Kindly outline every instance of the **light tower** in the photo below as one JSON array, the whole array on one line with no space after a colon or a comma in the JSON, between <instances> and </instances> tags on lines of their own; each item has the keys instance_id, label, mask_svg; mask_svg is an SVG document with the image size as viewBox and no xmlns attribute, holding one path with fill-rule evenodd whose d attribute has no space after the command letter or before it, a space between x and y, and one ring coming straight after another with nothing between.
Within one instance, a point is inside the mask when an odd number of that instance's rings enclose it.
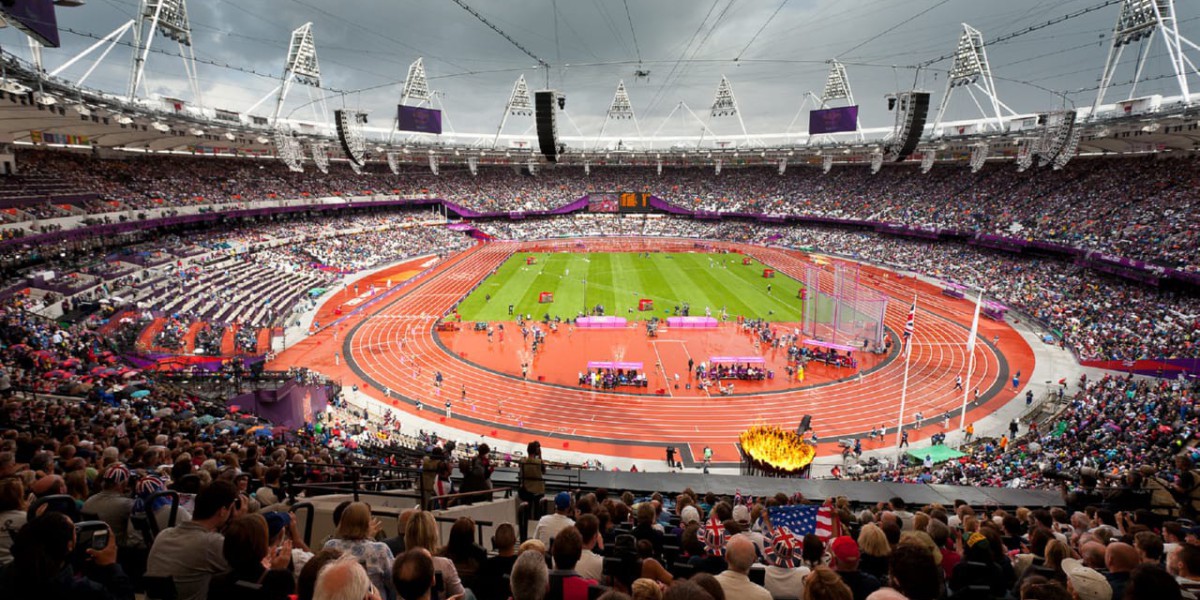
<instances>
[{"instance_id":1,"label":"light tower","mask_svg":"<svg viewBox=\"0 0 1200 600\"><path fill-rule=\"evenodd\" d=\"M710 118L721 118L731 116L736 116L743 136L744 137L748 134L734 94L731 84L726 76L723 74L714 97L714 100L710 110Z\"/></svg>"},{"instance_id":2,"label":"light tower","mask_svg":"<svg viewBox=\"0 0 1200 600\"><path fill-rule=\"evenodd\" d=\"M1200 74L1195 62L1184 53L1185 46L1200 52L1200 47L1181 35L1175 13L1174 0L1123 0L1112 36L1112 41L1091 113L1091 118L1095 119L1118 66L1125 47L1135 43L1140 45L1132 84L1128 98L1132 100L1143 74L1143 70L1156 34L1161 33L1177 84L1184 104L1191 105L1188 77L1192 73Z\"/></svg>"},{"instance_id":3,"label":"light tower","mask_svg":"<svg viewBox=\"0 0 1200 600\"><path fill-rule=\"evenodd\" d=\"M596 144L597 148L602 143L601 139L610 120L632 120L638 138L641 139L641 129L625 86L622 79L618 84L614 96L598 134Z\"/></svg>"},{"instance_id":4,"label":"light tower","mask_svg":"<svg viewBox=\"0 0 1200 600\"><path fill-rule=\"evenodd\" d=\"M320 70L311 23L310 21L292 32L287 56L285 62L283 83L277 88L278 93L275 107L271 121L272 126L276 126L283 105L293 83L300 83L315 87L320 87ZM250 110L256 109L257 103Z\"/></svg>"},{"instance_id":5,"label":"light tower","mask_svg":"<svg viewBox=\"0 0 1200 600\"><path fill-rule=\"evenodd\" d=\"M509 117L513 116L530 117L534 114L530 93L523 73L514 84L508 100L494 139L491 147L495 148Z\"/></svg>"},{"instance_id":6,"label":"light tower","mask_svg":"<svg viewBox=\"0 0 1200 600\"><path fill-rule=\"evenodd\" d=\"M201 104L201 95L196 73L195 56L186 6L186 0L141 0L133 29L133 52L130 81L127 92L128 99L133 100L143 80L145 63L151 48L156 30L168 39L177 42L181 56L184 56L184 67L196 104Z\"/></svg>"},{"instance_id":7,"label":"light tower","mask_svg":"<svg viewBox=\"0 0 1200 600\"><path fill-rule=\"evenodd\" d=\"M948 76L946 89L933 125L933 135L937 136L944 116L954 91L960 87L968 93L984 119L983 124L988 131L999 131L1004 129L1001 108L1015 115L999 98L995 85L983 41L982 34L968 24L962 23L963 30L954 54L953 64ZM975 90L980 92L987 103L986 107L975 94Z\"/></svg>"}]
</instances>

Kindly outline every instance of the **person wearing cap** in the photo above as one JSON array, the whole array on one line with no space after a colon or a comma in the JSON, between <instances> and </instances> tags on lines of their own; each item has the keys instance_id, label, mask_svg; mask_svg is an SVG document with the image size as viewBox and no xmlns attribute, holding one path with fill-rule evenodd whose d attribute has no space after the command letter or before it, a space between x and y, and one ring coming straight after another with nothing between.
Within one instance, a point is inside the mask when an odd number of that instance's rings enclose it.
<instances>
[{"instance_id":1,"label":"person wearing cap","mask_svg":"<svg viewBox=\"0 0 1200 600\"><path fill-rule=\"evenodd\" d=\"M564 491L558 493L555 498L555 504L556 512L552 514L543 516L538 522L534 532L533 538L539 540L545 545L549 546L551 540L563 529L574 525L574 520L569 517L572 510L572 498L569 492Z\"/></svg>"},{"instance_id":2,"label":"person wearing cap","mask_svg":"<svg viewBox=\"0 0 1200 600\"><path fill-rule=\"evenodd\" d=\"M128 495L128 487L131 477L130 470L118 462L105 468L101 481L101 491L88 498L81 507L81 512L94 515L109 525L116 539L119 548L144 546L140 536L129 536L129 520L134 504L134 499Z\"/></svg>"},{"instance_id":3,"label":"person wearing cap","mask_svg":"<svg viewBox=\"0 0 1200 600\"><path fill-rule=\"evenodd\" d=\"M765 556L766 552L764 535L753 530L751 526L751 514L748 506L740 504L733 507L732 512L732 518L741 528L741 532L737 534L751 540L755 547L758 556Z\"/></svg>"},{"instance_id":4,"label":"person wearing cap","mask_svg":"<svg viewBox=\"0 0 1200 600\"><path fill-rule=\"evenodd\" d=\"M735 536L729 540L725 550L725 559L727 563L727 568L715 577L728 599L749 600L772 600L772 595L767 589L748 580L749 571L755 561L755 550L752 542L748 538Z\"/></svg>"},{"instance_id":5,"label":"person wearing cap","mask_svg":"<svg viewBox=\"0 0 1200 600\"><path fill-rule=\"evenodd\" d=\"M1062 564L1064 573L1066 574L1068 591L1074 600L1113 600L1114 596L1112 588L1104 575L1089 567L1084 566L1078 559L1065 559Z\"/></svg>"},{"instance_id":6,"label":"person wearing cap","mask_svg":"<svg viewBox=\"0 0 1200 600\"><path fill-rule=\"evenodd\" d=\"M293 515L288 512L277 511L262 513L268 528L269 545L276 547L282 546L284 541L291 541L291 568L293 573L298 576L301 570L314 555L304 542L302 537L296 529Z\"/></svg>"},{"instance_id":7,"label":"person wearing cap","mask_svg":"<svg viewBox=\"0 0 1200 600\"><path fill-rule=\"evenodd\" d=\"M860 555L858 544L854 539L848 536L841 536L834 539L830 546L832 558L830 566L834 569L851 590L854 596L854 600L865 600L868 595L880 588L880 582L874 577L858 570Z\"/></svg>"}]
</instances>

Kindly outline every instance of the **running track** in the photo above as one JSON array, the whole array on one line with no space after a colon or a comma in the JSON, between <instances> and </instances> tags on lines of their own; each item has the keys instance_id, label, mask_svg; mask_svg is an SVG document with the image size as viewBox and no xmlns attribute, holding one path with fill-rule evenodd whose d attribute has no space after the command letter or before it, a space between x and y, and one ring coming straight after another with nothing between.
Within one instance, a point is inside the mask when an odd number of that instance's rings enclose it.
<instances>
[{"instance_id":1,"label":"running track","mask_svg":"<svg viewBox=\"0 0 1200 600\"><path fill-rule=\"evenodd\" d=\"M663 445L672 444L694 457L704 445L712 446L719 462L737 461L735 438L750 424L766 422L790 428L808 413L821 440L820 453L836 452L835 439L864 436L872 427L885 424L891 432L883 443L863 444L868 448L893 444L905 363L897 352L860 382L853 380L787 391L719 397L674 395L669 397L594 392L549 385L475 367L439 346L433 324L511 255L520 249L547 248L547 244L498 242L478 246L450 258L381 309L356 322L339 348L349 364L344 366L307 356L303 364L342 378L345 385L361 380L375 398L414 414L418 400L425 406L421 416L485 435L521 442L542 438L544 444L586 453L659 459ZM911 360L905 422L911 429L915 412L924 413L924 427L909 434L914 443L942 430L942 414L953 409L952 427L957 427L962 395L953 385L956 374L966 376L966 339L973 304L940 296L938 288L863 266L863 282L891 297L884 324L894 332L901 331L915 292L919 296L914 349ZM981 400L968 416L968 421L978 419L1015 396L1007 384L1012 371L1033 372L1033 351L1010 326L982 319L973 383L980 388ZM803 253L749 245L710 243L714 247L736 249L804 282L804 268L812 264ZM589 249L663 248L670 240L587 240ZM534 370L553 367L554 356L534 358ZM832 289L832 274L827 268L821 278L822 290ZM443 417L446 398L454 403L451 420ZM434 384L434 373L440 371L445 380L441 391ZM463 384L469 391L469 408L459 398ZM330 355L338 346L313 340ZM994 335L1000 336L999 349L990 342Z\"/></svg>"}]
</instances>

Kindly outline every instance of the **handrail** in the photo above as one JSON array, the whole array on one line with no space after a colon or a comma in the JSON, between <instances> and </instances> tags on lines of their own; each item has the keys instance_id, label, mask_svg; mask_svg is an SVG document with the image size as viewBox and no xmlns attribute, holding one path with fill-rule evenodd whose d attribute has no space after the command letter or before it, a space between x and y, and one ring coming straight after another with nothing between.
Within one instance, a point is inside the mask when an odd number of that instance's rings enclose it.
<instances>
[{"instance_id":1,"label":"handrail","mask_svg":"<svg viewBox=\"0 0 1200 600\"><path fill-rule=\"evenodd\" d=\"M478 543L482 546L484 545L483 532L483 527L493 527L495 523L489 520L476 520L472 519L475 525L477 531ZM456 523L460 517L440 516L435 516L435 522L444 523Z\"/></svg>"},{"instance_id":2,"label":"handrail","mask_svg":"<svg viewBox=\"0 0 1200 600\"><path fill-rule=\"evenodd\" d=\"M428 501L428 505L421 507L426 510L436 510L430 508L433 502L445 500L452 500L471 497L477 497L486 494L492 495L494 500L495 492L504 492L506 498L511 497L515 488L504 486L481 490L431 496Z\"/></svg>"}]
</instances>

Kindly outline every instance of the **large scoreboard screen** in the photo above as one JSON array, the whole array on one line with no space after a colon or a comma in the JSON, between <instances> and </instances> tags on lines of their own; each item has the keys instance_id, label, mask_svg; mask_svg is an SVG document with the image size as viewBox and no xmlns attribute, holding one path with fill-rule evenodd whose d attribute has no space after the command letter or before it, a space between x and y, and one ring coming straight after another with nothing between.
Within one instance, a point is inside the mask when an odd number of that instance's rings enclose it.
<instances>
[{"instance_id":1,"label":"large scoreboard screen","mask_svg":"<svg viewBox=\"0 0 1200 600\"><path fill-rule=\"evenodd\" d=\"M642 213L653 212L653 208L650 203L651 194L643 192L624 192L619 194L619 204L620 212L625 213Z\"/></svg>"}]
</instances>

